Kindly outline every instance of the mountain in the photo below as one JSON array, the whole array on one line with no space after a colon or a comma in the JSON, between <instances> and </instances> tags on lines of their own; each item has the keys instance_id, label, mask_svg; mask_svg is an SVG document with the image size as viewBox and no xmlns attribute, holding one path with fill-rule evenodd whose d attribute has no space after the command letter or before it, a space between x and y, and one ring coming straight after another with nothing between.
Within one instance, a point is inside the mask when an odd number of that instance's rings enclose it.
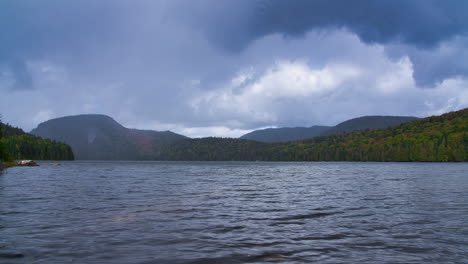
<instances>
[{"instance_id":1,"label":"mountain","mask_svg":"<svg viewBox=\"0 0 468 264\"><path fill-rule=\"evenodd\" d=\"M468 108L438 116L433 116L408 122L389 128L357 130L326 136L320 136L300 141L275 143L266 143L243 139L223 138L211 138L191 139L169 132L159 132L128 129L122 126L109 117L97 115L86 115L61 118L48 121L40 125L33 132L38 135L54 135L56 139L63 140L71 145L78 159L101 159L164 160L231 161L468 161ZM352 120L358 128L361 123L371 124L375 126L386 126L390 124L377 121L388 117L366 117ZM400 119L394 122L403 122L407 119Z\"/></svg>"},{"instance_id":2,"label":"mountain","mask_svg":"<svg viewBox=\"0 0 468 264\"><path fill-rule=\"evenodd\" d=\"M173 160L234 160L257 161L464 161L468 161L468 108L462 110L449 113L439 116L433 116L408 122L395 127L380 129L372 129L352 131L329 136L322 136L302 141L285 143L265 143L239 139L208 138L202 139L189 139L176 142L163 151L162 159Z\"/></svg>"},{"instance_id":3,"label":"mountain","mask_svg":"<svg viewBox=\"0 0 468 264\"><path fill-rule=\"evenodd\" d=\"M343 122L333 127L323 126L313 126L308 128L304 127L286 128L271 128L260 130L256 130L240 137L241 139L245 139L268 143L272 143L294 141L307 139L319 136L329 135L333 135L353 131L371 129L376 129L392 127L411 121L417 120L419 118L404 116L365 116L363 117L355 118Z\"/></svg>"},{"instance_id":4,"label":"mountain","mask_svg":"<svg viewBox=\"0 0 468 264\"><path fill-rule=\"evenodd\" d=\"M398 126L404 123L419 119L417 117L405 116L365 116L352 119L345 121L326 131L323 135L334 135L347 132L354 131L370 129L380 129Z\"/></svg>"},{"instance_id":5,"label":"mountain","mask_svg":"<svg viewBox=\"0 0 468 264\"><path fill-rule=\"evenodd\" d=\"M362 131L355 131L329 136L315 138L298 143L290 144L286 146L276 146L269 151L278 153L282 160L327 161L450 161L455 162L468 161L468 108L438 116L433 116L408 122L395 127Z\"/></svg>"},{"instance_id":6,"label":"mountain","mask_svg":"<svg viewBox=\"0 0 468 264\"><path fill-rule=\"evenodd\" d=\"M266 143L281 142L294 141L303 139L310 138L322 135L326 131L332 127L324 126L313 126L311 127L297 127L291 128L287 127L283 128L270 128L261 130L257 130L246 134L240 137L242 139L252 140Z\"/></svg>"},{"instance_id":7,"label":"mountain","mask_svg":"<svg viewBox=\"0 0 468 264\"><path fill-rule=\"evenodd\" d=\"M73 160L74 156L71 147L62 143L42 138L26 133L21 129L0 122L0 160L24 159L39 160Z\"/></svg>"},{"instance_id":8,"label":"mountain","mask_svg":"<svg viewBox=\"0 0 468 264\"><path fill-rule=\"evenodd\" d=\"M85 160L140 160L157 159L160 155L160 148L164 145L179 140L184 139L187 137L168 131L160 132L147 130L127 129L109 116L92 114L93 115L84 115L70 116L53 119L39 124L37 128L33 129L31 133L40 137L52 139L64 142L68 144L72 147L76 159Z\"/></svg>"}]
</instances>

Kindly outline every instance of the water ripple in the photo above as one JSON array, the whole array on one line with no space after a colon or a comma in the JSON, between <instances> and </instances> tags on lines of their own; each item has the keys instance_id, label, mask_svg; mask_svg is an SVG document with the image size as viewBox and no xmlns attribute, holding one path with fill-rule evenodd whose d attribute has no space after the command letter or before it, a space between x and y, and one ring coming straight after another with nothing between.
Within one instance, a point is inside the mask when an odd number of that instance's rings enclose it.
<instances>
[{"instance_id":1,"label":"water ripple","mask_svg":"<svg viewBox=\"0 0 468 264\"><path fill-rule=\"evenodd\" d=\"M10 168L0 176L0 263L114 263L118 264L167 263L370 263L465 263L468 258L468 176L468 164L406 163L334 163L152 162L63 162L61 167L42 166L32 169Z\"/></svg>"}]
</instances>

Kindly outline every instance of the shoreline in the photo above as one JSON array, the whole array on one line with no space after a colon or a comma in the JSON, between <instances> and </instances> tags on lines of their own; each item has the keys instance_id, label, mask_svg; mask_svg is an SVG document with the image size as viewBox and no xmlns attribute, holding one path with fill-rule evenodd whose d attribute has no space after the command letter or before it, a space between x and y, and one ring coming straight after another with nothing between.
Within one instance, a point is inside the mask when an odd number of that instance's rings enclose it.
<instances>
[{"instance_id":1,"label":"shoreline","mask_svg":"<svg viewBox=\"0 0 468 264\"><path fill-rule=\"evenodd\" d=\"M13 167L32 166L39 166L37 163L31 160L20 160L18 161L0 161L0 170L2 170Z\"/></svg>"},{"instance_id":2,"label":"shoreline","mask_svg":"<svg viewBox=\"0 0 468 264\"><path fill-rule=\"evenodd\" d=\"M1 161L0 164L0 170L6 169L12 167L14 167L19 166L14 162L9 162Z\"/></svg>"}]
</instances>

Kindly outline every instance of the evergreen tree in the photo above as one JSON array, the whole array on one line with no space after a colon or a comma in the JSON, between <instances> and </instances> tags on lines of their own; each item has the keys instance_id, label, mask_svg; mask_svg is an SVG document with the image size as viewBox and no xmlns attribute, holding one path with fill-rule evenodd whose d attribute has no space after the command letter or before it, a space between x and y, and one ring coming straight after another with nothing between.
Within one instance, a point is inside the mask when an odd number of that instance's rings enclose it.
<instances>
[{"instance_id":1,"label":"evergreen tree","mask_svg":"<svg viewBox=\"0 0 468 264\"><path fill-rule=\"evenodd\" d=\"M239 139L215 138L192 139L182 140L166 146L162 151L162 159L171 160L246 160L253 161L257 160L274 161L456 161L468 161L468 108L458 111L449 113L439 116L434 116L406 123L396 127L384 129L371 129L364 131L356 131L330 136L324 136L302 141L285 143L277 143L271 144Z\"/></svg>"},{"instance_id":2,"label":"evergreen tree","mask_svg":"<svg viewBox=\"0 0 468 264\"><path fill-rule=\"evenodd\" d=\"M25 132L21 129L4 124L0 122L1 137L0 138L0 159L3 160L22 159L41 160L73 160L74 156L71 147L65 144L34 136Z\"/></svg>"},{"instance_id":3,"label":"evergreen tree","mask_svg":"<svg viewBox=\"0 0 468 264\"><path fill-rule=\"evenodd\" d=\"M9 160L9 156L3 143L2 144L3 132L1 119L2 117L0 113L0 162L2 161Z\"/></svg>"}]
</instances>

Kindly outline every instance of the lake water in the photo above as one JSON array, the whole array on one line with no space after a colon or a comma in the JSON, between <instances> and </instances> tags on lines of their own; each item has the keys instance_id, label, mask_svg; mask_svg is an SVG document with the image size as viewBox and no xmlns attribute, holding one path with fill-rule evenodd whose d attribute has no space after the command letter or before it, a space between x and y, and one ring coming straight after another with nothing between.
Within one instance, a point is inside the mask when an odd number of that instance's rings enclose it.
<instances>
[{"instance_id":1,"label":"lake water","mask_svg":"<svg viewBox=\"0 0 468 264\"><path fill-rule=\"evenodd\" d=\"M50 162L42 162L40 167L10 168L0 176L0 263L241 263L468 263L468 163L271 163L211 162L65 162L60 166L49 166Z\"/></svg>"}]
</instances>

